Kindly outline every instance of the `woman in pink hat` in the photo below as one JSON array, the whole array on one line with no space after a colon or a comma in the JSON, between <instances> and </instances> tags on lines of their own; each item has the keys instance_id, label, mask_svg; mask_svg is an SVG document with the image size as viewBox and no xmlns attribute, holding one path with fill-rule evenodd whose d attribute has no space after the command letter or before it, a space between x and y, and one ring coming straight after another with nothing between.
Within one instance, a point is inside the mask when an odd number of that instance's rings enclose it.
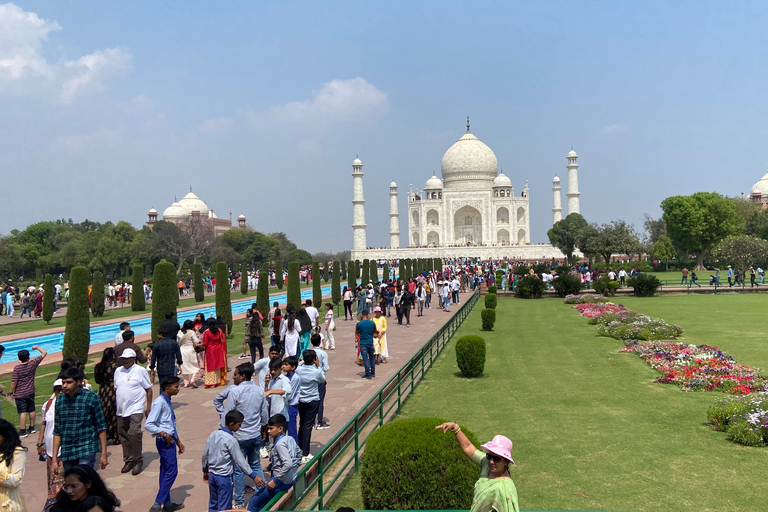
<instances>
[{"instance_id":1,"label":"woman in pink hat","mask_svg":"<svg viewBox=\"0 0 768 512\"><path fill-rule=\"evenodd\" d=\"M516 488L510 476L509 469L514 462L511 456L512 441L503 435L496 435L493 440L481 446L485 453L474 446L455 422L445 422L434 429L442 429L444 433L451 431L455 436L462 450L470 460L481 468L481 475L474 488L474 497L470 512L519 512L518 498Z\"/></svg>"}]
</instances>

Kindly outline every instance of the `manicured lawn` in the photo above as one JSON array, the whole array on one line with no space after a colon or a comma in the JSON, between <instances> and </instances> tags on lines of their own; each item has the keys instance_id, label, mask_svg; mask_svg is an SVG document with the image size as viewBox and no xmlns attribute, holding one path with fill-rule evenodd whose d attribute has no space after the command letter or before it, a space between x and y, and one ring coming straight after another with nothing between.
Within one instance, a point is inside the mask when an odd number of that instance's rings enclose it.
<instances>
[{"instance_id":1,"label":"manicured lawn","mask_svg":"<svg viewBox=\"0 0 768 512\"><path fill-rule=\"evenodd\" d=\"M480 333L480 307L476 307L458 333L484 335L489 353L484 377L470 381L459 376L452 342L404 408L404 417L431 416L456 421L485 441L500 433L509 436L514 442L513 456L518 464L513 474L523 510L614 510L755 511L764 509L764 468L768 460L768 450L737 445L705 425L706 411L720 393L684 393L676 386L654 383L657 374L635 355L619 353L622 342L596 336L596 328L557 299L527 300L500 298L494 332ZM710 295L616 299L630 308L660 316L687 329L685 341L718 345L744 364L768 367L768 355L759 320L767 299L756 295ZM345 505L363 509L356 478L330 507Z\"/></svg>"}]
</instances>

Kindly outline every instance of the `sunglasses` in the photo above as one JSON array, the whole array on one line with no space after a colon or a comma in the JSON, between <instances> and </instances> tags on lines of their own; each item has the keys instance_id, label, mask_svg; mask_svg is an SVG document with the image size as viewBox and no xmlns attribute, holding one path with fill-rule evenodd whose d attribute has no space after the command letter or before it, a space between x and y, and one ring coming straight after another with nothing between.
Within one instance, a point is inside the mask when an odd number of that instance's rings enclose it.
<instances>
[{"instance_id":1,"label":"sunglasses","mask_svg":"<svg viewBox=\"0 0 768 512\"><path fill-rule=\"evenodd\" d=\"M487 455L486 453L486 458L488 461L492 461L498 464L505 460L505 459L499 456L488 453Z\"/></svg>"}]
</instances>

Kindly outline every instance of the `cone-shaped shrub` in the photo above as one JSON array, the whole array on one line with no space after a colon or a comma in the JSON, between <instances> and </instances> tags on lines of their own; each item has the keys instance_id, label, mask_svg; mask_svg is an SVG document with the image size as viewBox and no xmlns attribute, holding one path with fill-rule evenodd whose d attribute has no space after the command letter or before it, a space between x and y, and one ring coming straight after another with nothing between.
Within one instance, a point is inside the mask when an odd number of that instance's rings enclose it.
<instances>
[{"instance_id":1,"label":"cone-shaped shrub","mask_svg":"<svg viewBox=\"0 0 768 512\"><path fill-rule=\"evenodd\" d=\"M325 283L328 283L330 279L331 269L331 263L329 262L324 262L324 265L323 276Z\"/></svg>"},{"instance_id":2,"label":"cone-shaped shrub","mask_svg":"<svg viewBox=\"0 0 768 512\"><path fill-rule=\"evenodd\" d=\"M168 312L176 313L178 301L178 285L176 279L176 269L175 265L165 260L162 260L154 266L153 277L152 306L152 312L151 331L152 341L157 341L159 338L157 334L157 329L160 323L165 320L165 314Z\"/></svg>"},{"instance_id":3,"label":"cone-shaped shrub","mask_svg":"<svg viewBox=\"0 0 768 512\"><path fill-rule=\"evenodd\" d=\"M442 272L442 260L439 258L435 258L434 261L434 270Z\"/></svg>"},{"instance_id":4,"label":"cone-shaped shrub","mask_svg":"<svg viewBox=\"0 0 768 512\"><path fill-rule=\"evenodd\" d=\"M494 309L484 309L481 311L482 331L492 331L495 323L496 317L496 313Z\"/></svg>"},{"instance_id":5,"label":"cone-shaped shrub","mask_svg":"<svg viewBox=\"0 0 768 512\"><path fill-rule=\"evenodd\" d=\"M389 265L386 262L383 267L382 282L384 282L385 283L389 281L390 277Z\"/></svg>"},{"instance_id":6,"label":"cone-shaped shrub","mask_svg":"<svg viewBox=\"0 0 768 512\"><path fill-rule=\"evenodd\" d=\"M490 294L496 294L497 292L497 286L495 285L491 285L487 287L487 293Z\"/></svg>"},{"instance_id":7,"label":"cone-shaped shrub","mask_svg":"<svg viewBox=\"0 0 768 512\"><path fill-rule=\"evenodd\" d=\"M347 284L348 288L352 291L353 295L353 303L356 298L356 279L354 273L354 262L350 260L347 272Z\"/></svg>"},{"instance_id":8,"label":"cone-shaped shrub","mask_svg":"<svg viewBox=\"0 0 768 512\"><path fill-rule=\"evenodd\" d=\"M240 290L243 295L248 295L249 287L247 265L246 263L242 263L241 268L240 276L241 280L240 285Z\"/></svg>"},{"instance_id":9,"label":"cone-shaped shrub","mask_svg":"<svg viewBox=\"0 0 768 512\"><path fill-rule=\"evenodd\" d=\"M375 259L371 259L370 261L369 259L370 282L374 283L378 282L378 271L377 262Z\"/></svg>"},{"instance_id":10,"label":"cone-shaped shrub","mask_svg":"<svg viewBox=\"0 0 768 512\"><path fill-rule=\"evenodd\" d=\"M347 271L346 266L347 266L345 261L341 261L340 263L341 277L342 280L346 280L347 278Z\"/></svg>"},{"instance_id":11,"label":"cone-shaped shrub","mask_svg":"<svg viewBox=\"0 0 768 512\"><path fill-rule=\"evenodd\" d=\"M363 287L366 288L370 279L369 260L364 258L362 265L362 269L361 276L360 280Z\"/></svg>"},{"instance_id":12,"label":"cone-shaped shrub","mask_svg":"<svg viewBox=\"0 0 768 512\"><path fill-rule=\"evenodd\" d=\"M321 280L320 275L319 262L313 262L312 267L312 273L313 281L312 279L313 293L313 306L321 310L322 299ZM327 268L326 271L327 274Z\"/></svg>"},{"instance_id":13,"label":"cone-shaped shrub","mask_svg":"<svg viewBox=\"0 0 768 512\"><path fill-rule=\"evenodd\" d=\"M497 305L497 296L496 294L488 293L484 298L485 308L495 310Z\"/></svg>"},{"instance_id":14,"label":"cone-shaped shrub","mask_svg":"<svg viewBox=\"0 0 768 512\"><path fill-rule=\"evenodd\" d=\"M54 294L53 279L51 274L46 274L45 278L43 296L42 313L44 321L48 324L52 318L54 310Z\"/></svg>"},{"instance_id":15,"label":"cone-shaped shrub","mask_svg":"<svg viewBox=\"0 0 768 512\"><path fill-rule=\"evenodd\" d=\"M341 300L341 293L340 280L341 282L340 268L341 262L335 260L332 267L333 271L332 276L332 291L331 295L332 301L337 306Z\"/></svg>"},{"instance_id":16,"label":"cone-shaped shrub","mask_svg":"<svg viewBox=\"0 0 768 512\"><path fill-rule=\"evenodd\" d=\"M91 295L91 312L94 317L99 317L103 316L105 307L105 297L104 286L105 288L104 275L102 272L97 271L93 273L93 281Z\"/></svg>"},{"instance_id":17,"label":"cone-shaped shrub","mask_svg":"<svg viewBox=\"0 0 768 512\"><path fill-rule=\"evenodd\" d=\"M226 262L218 262L216 266L216 315L221 318L223 322L227 325L227 334L229 335L232 331L233 322L232 318L231 299L228 267Z\"/></svg>"},{"instance_id":18,"label":"cone-shaped shrub","mask_svg":"<svg viewBox=\"0 0 768 512\"><path fill-rule=\"evenodd\" d=\"M287 297L287 304L293 305L297 310L300 308L301 300L300 278L299 276L300 266L298 262L288 262Z\"/></svg>"},{"instance_id":19,"label":"cone-shaped shrub","mask_svg":"<svg viewBox=\"0 0 768 512\"><path fill-rule=\"evenodd\" d=\"M270 309L269 298L269 262L264 262L261 271L260 270L257 286L257 308L261 313L263 318L267 318Z\"/></svg>"},{"instance_id":20,"label":"cone-shaped shrub","mask_svg":"<svg viewBox=\"0 0 768 512\"><path fill-rule=\"evenodd\" d=\"M483 373L486 355L486 345L485 341L482 337L474 335L468 335L458 339L456 346L456 357L459 368L464 376L470 378L478 377Z\"/></svg>"},{"instance_id":21,"label":"cone-shaped shrub","mask_svg":"<svg viewBox=\"0 0 768 512\"><path fill-rule=\"evenodd\" d=\"M144 274L142 265L132 265L132 282L131 305L132 311L143 311L146 309L145 298L143 288Z\"/></svg>"},{"instance_id":22,"label":"cone-shaped shrub","mask_svg":"<svg viewBox=\"0 0 768 512\"><path fill-rule=\"evenodd\" d=\"M355 279L359 280L361 276L361 264L360 260L354 260L355 274L354 272Z\"/></svg>"},{"instance_id":23,"label":"cone-shaped shrub","mask_svg":"<svg viewBox=\"0 0 768 512\"><path fill-rule=\"evenodd\" d=\"M284 281L282 260L277 260L275 263L275 270L276 282L278 289L283 289Z\"/></svg>"},{"instance_id":24,"label":"cone-shaped shrub","mask_svg":"<svg viewBox=\"0 0 768 512\"><path fill-rule=\"evenodd\" d=\"M202 302L205 300L205 296L206 284L203 278L202 267L202 263L195 263L193 267L193 281L195 300L197 302Z\"/></svg>"},{"instance_id":25,"label":"cone-shaped shrub","mask_svg":"<svg viewBox=\"0 0 768 512\"><path fill-rule=\"evenodd\" d=\"M434 428L445 420L434 418L411 418L396 420L381 427L369 435L363 455L361 471L363 504L366 510L470 510L473 498L473 487L481 472L464 454L451 433L446 434ZM462 427L463 432L474 446L479 446L475 435Z\"/></svg>"},{"instance_id":26,"label":"cone-shaped shrub","mask_svg":"<svg viewBox=\"0 0 768 512\"><path fill-rule=\"evenodd\" d=\"M79 266L72 269L70 275L69 297L67 303L67 312L62 354L64 358L73 358L79 361L87 361L90 339L90 318L88 296L88 286L89 272L86 267Z\"/></svg>"}]
</instances>

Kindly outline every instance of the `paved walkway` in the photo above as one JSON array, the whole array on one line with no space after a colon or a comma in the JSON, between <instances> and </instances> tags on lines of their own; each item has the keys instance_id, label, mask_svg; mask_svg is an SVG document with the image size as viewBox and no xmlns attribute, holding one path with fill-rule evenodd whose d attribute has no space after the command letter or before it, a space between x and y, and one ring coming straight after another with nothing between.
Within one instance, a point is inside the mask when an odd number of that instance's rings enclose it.
<instances>
[{"instance_id":1,"label":"paved walkway","mask_svg":"<svg viewBox=\"0 0 768 512\"><path fill-rule=\"evenodd\" d=\"M362 368L355 365L354 332L355 322L337 318L336 350L329 351L330 369L328 376L328 392L325 404L325 415L332 428L313 432L312 453L317 453L337 432L413 354L422 345L459 309L454 306L450 314L434 309L425 310L425 316L417 318L413 310L411 327L397 325L394 315L389 319L388 338L390 356L389 363L377 366L377 377L373 380L361 380ZM185 501L187 511L207 512L208 489L202 480L201 463L202 451L209 434L217 428L218 418L211 401L221 389L183 389L173 401L181 438L187 450L179 459L179 475L171 494L174 501ZM122 453L119 446L108 447L110 465L102 473L108 485L122 501L121 509L130 512L149 510L153 503L158 486L159 465L153 439L144 434L144 471L139 476L121 475ZM38 461L33 449L37 440L29 437L23 441L30 449L22 491L30 511L41 510L46 497L46 475L44 463ZM235 356L229 358L229 364L232 369L241 361ZM157 384L154 389L155 398L159 392Z\"/></svg>"}]
</instances>

